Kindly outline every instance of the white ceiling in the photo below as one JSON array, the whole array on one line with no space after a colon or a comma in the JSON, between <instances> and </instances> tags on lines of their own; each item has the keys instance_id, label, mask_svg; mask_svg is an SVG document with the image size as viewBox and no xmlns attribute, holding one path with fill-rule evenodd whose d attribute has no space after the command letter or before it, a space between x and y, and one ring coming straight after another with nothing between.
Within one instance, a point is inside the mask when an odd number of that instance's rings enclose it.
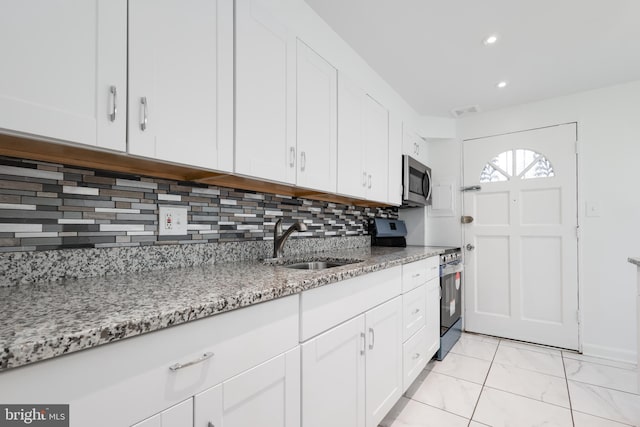
<instances>
[{"instance_id":1,"label":"white ceiling","mask_svg":"<svg viewBox=\"0 0 640 427\"><path fill-rule=\"evenodd\" d=\"M451 109L478 104L481 111L485 111L640 79L640 0L304 0L348 43L421 115L450 116ZM494 33L499 35L499 41L494 46L483 46L483 39ZM510 82L505 89L497 89L495 85L502 80Z\"/></svg>"}]
</instances>

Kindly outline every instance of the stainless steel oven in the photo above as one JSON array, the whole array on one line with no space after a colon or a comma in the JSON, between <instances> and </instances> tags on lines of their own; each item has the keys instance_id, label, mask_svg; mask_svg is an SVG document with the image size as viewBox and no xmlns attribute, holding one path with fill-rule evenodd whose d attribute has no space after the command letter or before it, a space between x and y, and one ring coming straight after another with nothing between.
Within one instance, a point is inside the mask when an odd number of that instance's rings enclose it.
<instances>
[{"instance_id":1,"label":"stainless steel oven","mask_svg":"<svg viewBox=\"0 0 640 427\"><path fill-rule=\"evenodd\" d=\"M436 356L437 360L442 360L459 339L462 331L462 279L463 269L462 256L460 248L448 249L445 253L440 256L440 287L441 291L440 308L440 349Z\"/></svg>"},{"instance_id":2,"label":"stainless steel oven","mask_svg":"<svg viewBox=\"0 0 640 427\"><path fill-rule=\"evenodd\" d=\"M417 207L431 205L431 194L432 190L431 173L431 169L412 157L404 154L402 158L403 188L403 198L402 207Z\"/></svg>"}]
</instances>

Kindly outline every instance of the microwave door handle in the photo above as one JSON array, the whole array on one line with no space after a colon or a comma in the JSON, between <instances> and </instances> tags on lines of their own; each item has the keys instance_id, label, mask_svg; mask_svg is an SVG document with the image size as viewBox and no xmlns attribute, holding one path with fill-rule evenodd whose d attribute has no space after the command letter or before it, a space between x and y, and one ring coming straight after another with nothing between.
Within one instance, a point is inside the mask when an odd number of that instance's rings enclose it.
<instances>
[{"instance_id":1,"label":"microwave door handle","mask_svg":"<svg viewBox=\"0 0 640 427\"><path fill-rule=\"evenodd\" d=\"M409 160L408 156L403 156L403 200L408 200L409 198L409 181L410 169Z\"/></svg>"},{"instance_id":2,"label":"microwave door handle","mask_svg":"<svg viewBox=\"0 0 640 427\"><path fill-rule=\"evenodd\" d=\"M427 200L430 198L432 190L431 179L430 175L429 175L428 171L425 171L423 176L422 183L423 195L425 196L425 200ZM427 183L427 187L429 188L425 188L425 180Z\"/></svg>"}]
</instances>

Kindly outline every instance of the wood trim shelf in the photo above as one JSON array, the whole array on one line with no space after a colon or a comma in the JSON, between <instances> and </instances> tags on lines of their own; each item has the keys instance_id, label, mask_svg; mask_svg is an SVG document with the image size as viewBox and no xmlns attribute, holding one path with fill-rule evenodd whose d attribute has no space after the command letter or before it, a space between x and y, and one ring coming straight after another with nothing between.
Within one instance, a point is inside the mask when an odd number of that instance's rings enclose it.
<instances>
[{"instance_id":1,"label":"wood trim shelf","mask_svg":"<svg viewBox=\"0 0 640 427\"><path fill-rule=\"evenodd\" d=\"M138 157L127 154L95 148L84 147L58 141L47 141L32 139L14 135L0 134L0 155L40 161L126 173L151 177L193 182L272 194L278 194L342 204L353 205L363 207L387 207L391 205L342 196L330 193L325 193L289 185L261 180L228 173L197 168L145 158Z\"/></svg>"}]
</instances>

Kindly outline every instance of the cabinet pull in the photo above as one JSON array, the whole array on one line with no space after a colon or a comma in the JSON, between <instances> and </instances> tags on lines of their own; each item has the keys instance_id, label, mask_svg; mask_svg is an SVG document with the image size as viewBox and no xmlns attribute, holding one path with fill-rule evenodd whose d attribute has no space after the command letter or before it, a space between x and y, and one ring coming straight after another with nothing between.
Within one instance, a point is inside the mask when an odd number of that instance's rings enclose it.
<instances>
[{"instance_id":1,"label":"cabinet pull","mask_svg":"<svg viewBox=\"0 0 640 427\"><path fill-rule=\"evenodd\" d=\"M372 350L374 348L375 342L375 332L373 328L369 328L369 332L371 337L371 340L369 345L369 349Z\"/></svg>"},{"instance_id":2,"label":"cabinet pull","mask_svg":"<svg viewBox=\"0 0 640 427\"><path fill-rule=\"evenodd\" d=\"M113 122L116 120L117 112L117 90L116 86L111 85L113 86L110 86L110 92L112 100L112 110L109 116L110 121Z\"/></svg>"},{"instance_id":3,"label":"cabinet pull","mask_svg":"<svg viewBox=\"0 0 640 427\"><path fill-rule=\"evenodd\" d=\"M420 353L415 353L413 357L414 360L419 358L420 357Z\"/></svg>"},{"instance_id":4,"label":"cabinet pull","mask_svg":"<svg viewBox=\"0 0 640 427\"><path fill-rule=\"evenodd\" d=\"M290 147L290 167L294 167L295 165L295 149L294 147Z\"/></svg>"},{"instance_id":5,"label":"cabinet pull","mask_svg":"<svg viewBox=\"0 0 640 427\"><path fill-rule=\"evenodd\" d=\"M301 171L305 171L306 165L306 154L303 150L301 153Z\"/></svg>"},{"instance_id":6,"label":"cabinet pull","mask_svg":"<svg viewBox=\"0 0 640 427\"><path fill-rule=\"evenodd\" d=\"M416 144L416 154L419 155L420 149L420 145L418 144Z\"/></svg>"},{"instance_id":7,"label":"cabinet pull","mask_svg":"<svg viewBox=\"0 0 640 427\"><path fill-rule=\"evenodd\" d=\"M148 121L148 104L147 99L146 97L142 97L141 96L140 101L142 108L142 120L140 124L140 130L145 131L147 127Z\"/></svg>"},{"instance_id":8,"label":"cabinet pull","mask_svg":"<svg viewBox=\"0 0 640 427\"><path fill-rule=\"evenodd\" d=\"M360 352L361 355L363 355L365 354L366 340L365 333L363 332L360 334L362 343L362 348Z\"/></svg>"},{"instance_id":9,"label":"cabinet pull","mask_svg":"<svg viewBox=\"0 0 640 427\"><path fill-rule=\"evenodd\" d=\"M420 308L416 308L412 313L414 315L419 313L420 312Z\"/></svg>"},{"instance_id":10,"label":"cabinet pull","mask_svg":"<svg viewBox=\"0 0 640 427\"><path fill-rule=\"evenodd\" d=\"M372 176L370 173L368 176L368 188L371 189L372 185Z\"/></svg>"},{"instance_id":11,"label":"cabinet pull","mask_svg":"<svg viewBox=\"0 0 640 427\"><path fill-rule=\"evenodd\" d=\"M365 170L363 173L363 179L362 186L365 187L366 187L367 183L367 174Z\"/></svg>"},{"instance_id":12,"label":"cabinet pull","mask_svg":"<svg viewBox=\"0 0 640 427\"><path fill-rule=\"evenodd\" d=\"M188 362L184 363L177 363L170 366L169 369L174 372L180 369L197 364L209 359L214 356L214 352L205 352L203 355L198 358Z\"/></svg>"},{"instance_id":13,"label":"cabinet pull","mask_svg":"<svg viewBox=\"0 0 640 427\"><path fill-rule=\"evenodd\" d=\"M413 274L412 277L414 279L418 278L419 276L420 278L421 273L415 273L417 274Z\"/></svg>"}]
</instances>

